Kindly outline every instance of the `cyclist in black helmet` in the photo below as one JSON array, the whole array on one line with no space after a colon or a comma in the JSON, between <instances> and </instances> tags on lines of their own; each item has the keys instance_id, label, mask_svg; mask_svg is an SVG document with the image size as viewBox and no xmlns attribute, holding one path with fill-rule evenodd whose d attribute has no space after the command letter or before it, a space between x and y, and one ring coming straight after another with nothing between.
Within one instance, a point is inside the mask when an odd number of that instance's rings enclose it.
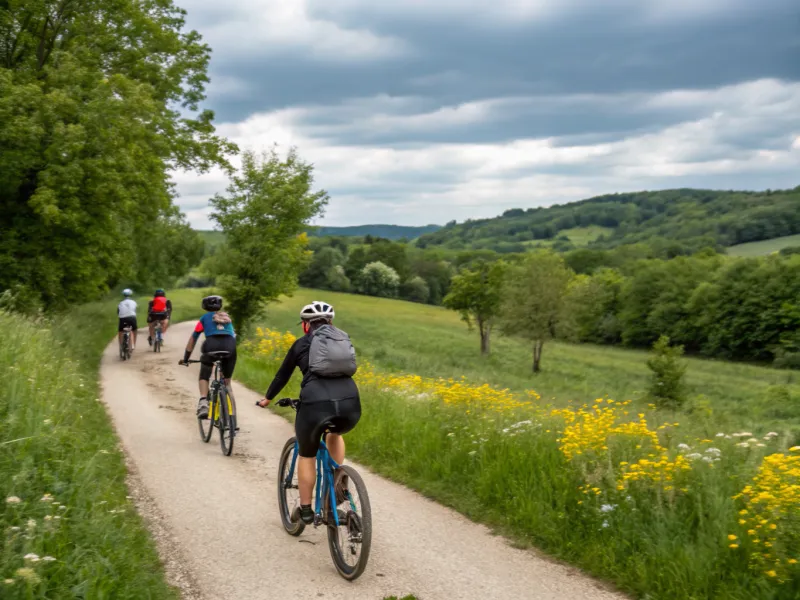
<instances>
[{"instance_id":1,"label":"cyclist in black helmet","mask_svg":"<svg viewBox=\"0 0 800 600\"><path fill-rule=\"evenodd\" d=\"M326 444L332 458L341 466L345 457L345 444L342 435L352 430L360 420L361 410L359 391L351 376L325 377L313 374L309 367L311 340L316 330L324 325L331 325L335 315L333 307L325 302L315 301L303 308L300 314L304 335L292 345L259 406L266 407L280 392L290 379L297 366L303 374L300 396L301 403L296 416L295 427L300 456L298 469L300 505L292 516L293 521L301 520L307 524L313 522L314 515L311 505L313 488L316 480L315 459L323 431L330 424ZM348 479L341 470L337 470L335 481L337 497L344 497Z\"/></svg>"},{"instance_id":2,"label":"cyclist in black helmet","mask_svg":"<svg viewBox=\"0 0 800 600\"><path fill-rule=\"evenodd\" d=\"M201 348L201 365L199 377L199 387L200 397L197 409L197 417L201 419L208 419L209 405L207 398L214 360L206 353L224 351L229 353L227 357L221 360L223 374L228 391L232 394L231 379L234 371L237 358L236 351L236 336L231 319L226 312L222 312L223 300L220 296L213 295L203 298L202 303L202 308L207 311L199 320L187 344L183 359L178 364L187 365L192 352L201 333L205 334L205 340Z\"/></svg>"}]
</instances>

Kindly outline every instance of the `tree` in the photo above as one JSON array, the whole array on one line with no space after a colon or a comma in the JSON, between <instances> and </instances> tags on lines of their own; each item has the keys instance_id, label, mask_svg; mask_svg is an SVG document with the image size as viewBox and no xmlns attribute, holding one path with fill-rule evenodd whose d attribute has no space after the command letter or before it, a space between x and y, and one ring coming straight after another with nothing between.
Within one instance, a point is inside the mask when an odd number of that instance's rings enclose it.
<instances>
[{"instance_id":1,"label":"tree","mask_svg":"<svg viewBox=\"0 0 800 600\"><path fill-rule=\"evenodd\" d=\"M221 228L227 240L223 259L216 263L221 270L219 279L229 312L238 328L246 331L249 324L262 310L264 303L276 300L280 295L290 293L296 288L298 275L309 261L305 228L312 218L321 214L328 200L328 194L323 190L313 191L313 166L300 159L293 147L285 158L281 158L274 147L270 152L258 156L250 151L243 153L240 172L233 175L225 196L218 194L211 200L214 210L211 216Z\"/></svg>"},{"instance_id":2,"label":"tree","mask_svg":"<svg viewBox=\"0 0 800 600\"><path fill-rule=\"evenodd\" d=\"M163 253L147 251L172 231L185 238L185 224L172 205L173 192L169 172L175 169L204 171L215 165L227 166L224 156L236 148L214 135L213 114L198 107L204 96L209 50L195 31L184 31L184 13L168 0L141 2L134 0L7 0L0 3L0 215L0 289L27 286L50 308L96 297L120 281L138 278L136 258L149 261L138 266L147 271L165 268L164 276L171 275L172 246L162 246Z\"/></svg>"},{"instance_id":3,"label":"tree","mask_svg":"<svg viewBox=\"0 0 800 600\"><path fill-rule=\"evenodd\" d=\"M299 280L300 284L305 287L327 289L329 288L329 274L334 267L343 265L345 258L341 251L336 248L330 246L326 246L313 253L313 256L307 269L301 273Z\"/></svg>"},{"instance_id":4,"label":"tree","mask_svg":"<svg viewBox=\"0 0 800 600\"><path fill-rule=\"evenodd\" d=\"M430 296L430 290L425 280L419 276L414 276L401 285L401 291L402 297L413 302L422 303L427 303Z\"/></svg>"},{"instance_id":5,"label":"tree","mask_svg":"<svg viewBox=\"0 0 800 600\"><path fill-rule=\"evenodd\" d=\"M397 273L390 267L380 262L371 262L364 267L360 275L359 282L359 289L363 294L380 297L393 298L397 297L398 289L400 283L400 279Z\"/></svg>"},{"instance_id":6,"label":"tree","mask_svg":"<svg viewBox=\"0 0 800 600\"><path fill-rule=\"evenodd\" d=\"M481 353L488 356L491 347L490 336L501 307L501 296L507 267L504 262L498 261L493 263L479 263L473 270L467 269L452 278L450 291L443 301L444 306L460 313L462 319L470 329L476 324L479 332Z\"/></svg>"},{"instance_id":7,"label":"tree","mask_svg":"<svg viewBox=\"0 0 800 600\"><path fill-rule=\"evenodd\" d=\"M545 250L531 253L520 264L511 267L503 289L501 308L501 325L505 334L523 337L533 343L533 360L532 367L534 374L539 372L544 342L555 337L559 317L562 313L562 308L567 288L573 274L566 266L562 258L550 251Z\"/></svg>"}]
</instances>

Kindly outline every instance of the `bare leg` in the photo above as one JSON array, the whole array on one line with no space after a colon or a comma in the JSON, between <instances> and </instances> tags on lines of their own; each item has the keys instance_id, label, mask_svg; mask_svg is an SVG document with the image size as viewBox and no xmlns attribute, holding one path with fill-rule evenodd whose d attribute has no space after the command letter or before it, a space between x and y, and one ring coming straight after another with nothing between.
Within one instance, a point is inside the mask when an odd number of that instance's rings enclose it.
<instances>
[{"instance_id":1,"label":"bare leg","mask_svg":"<svg viewBox=\"0 0 800 600\"><path fill-rule=\"evenodd\" d=\"M155 321L153 321L148 324L149 330L149 336L152 340L155 336Z\"/></svg>"},{"instance_id":2,"label":"bare leg","mask_svg":"<svg viewBox=\"0 0 800 600\"><path fill-rule=\"evenodd\" d=\"M135 348L137 341L138 337L138 333L137 330L134 329L132 332L133 347Z\"/></svg>"},{"instance_id":3,"label":"bare leg","mask_svg":"<svg viewBox=\"0 0 800 600\"><path fill-rule=\"evenodd\" d=\"M210 381L201 379L200 381L199 379L199 386L200 396L202 397L206 397L208 396L209 388L209 382Z\"/></svg>"},{"instance_id":4,"label":"bare leg","mask_svg":"<svg viewBox=\"0 0 800 600\"><path fill-rule=\"evenodd\" d=\"M122 345L123 337L123 332L118 332L118 337L120 347Z\"/></svg>"},{"instance_id":5,"label":"bare leg","mask_svg":"<svg viewBox=\"0 0 800 600\"><path fill-rule=\"evenodd\" d=\"M163 336L166 332L169 324L169 321L167 320L162 320L161 322L162 330L162 334Z\"/></svg>"},{"instance_id":6,"label":"bare leg","mask_svg":"<svg viewBox=\"0 0 800 600\"><path fill-rule=\"evenodd\" d=\"M329 453L334 461L340 465L343 464L345 457L345 443L343 437L337 434L329 433L326 437L326 443Z\"/></svg>"},{"instance_id":7,"label":"bare leg","mask_svg":"<svg viewBox=\"0 0 800 600\"><path fill-rule=\"evenodd\" d=\"M298 466L298 474L300 498L301 505L310 505L312 502L312 496L313 490L316 480L316 458L299 457Z\"/></svg>"}]
</instances>

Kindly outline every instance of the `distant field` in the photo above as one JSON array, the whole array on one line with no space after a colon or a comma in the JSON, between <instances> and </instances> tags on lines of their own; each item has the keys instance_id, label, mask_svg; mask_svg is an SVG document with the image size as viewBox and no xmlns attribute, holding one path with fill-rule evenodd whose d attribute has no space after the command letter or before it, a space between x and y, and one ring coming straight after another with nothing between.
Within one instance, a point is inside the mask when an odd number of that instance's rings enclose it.
<instances>
[{"instance_id":1,"label":"distant field","mask_svg":"<svg viewBox=\"0 0 800 600\"><path fill-rule=\"evenodd\" d=\"M644 409L647 404L644 395L649 376L645 352L608 347L551 342L544 345L543 372L536 377L530 373L531 352L526 343L494 335L492 356L485 360L480 357L477 333L469 332L456 314L442 308L399 301L321 291L300 290L295 296L270 307L265 323L269 327L298 334L297 313L303 304L319 297L336 305L337 323L351 334L361 356L388 371L413 373L425 376L458 377L465 375L468 379L518 391L534 388L546 400L564 406L570 401L590 401L606 395L617 400L630 399ZM696 418L686 419L687 425L706 430L703 435L715 435L718 428L749 427L768 430L784 431L790 428L800 434L800 401L783 407L770 400L769 387L786 384L793 399L800 400L800 383L795 373L759 366L689 358L688 380L693 398L699 402Z\"/></svg>"},{"instance_id":2,"label":"distant field","mask_svg":"<svg viewBox=\"0 0 800 600\"><path fill-rule=\"evenodd\" d=\"M584 247L598 238L600 235L613 233L613 229L597 226L584 227L568 229L560 231L557 236L565 235L576 247ZM548 240L532 240L524 243L533 247L549 247L555 242L555 238Z\"/></svg>"},{"instance_id":3,"label":"distant field","mask_svg":"<svg viewBox=\"0 0 800 600\"><path fill-rule=\"evenodd\" d=\"M800 234L796 235L788 236L755 242L741 244L729 247L726 252L730 255L741 257L751 257L768 255L781 250L787 247L800 246Z\"/></svg>"}]
</instances>

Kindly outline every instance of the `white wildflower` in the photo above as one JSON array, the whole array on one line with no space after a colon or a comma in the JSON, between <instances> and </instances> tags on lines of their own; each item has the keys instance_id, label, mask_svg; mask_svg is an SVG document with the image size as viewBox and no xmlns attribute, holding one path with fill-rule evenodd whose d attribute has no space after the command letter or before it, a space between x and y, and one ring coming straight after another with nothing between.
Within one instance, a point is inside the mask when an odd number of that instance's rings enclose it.
<instances>
[{"instance_id":1,"label":"white wildflower","mask_svg":"<svg viewBox=\"0 0 800 600\"><path fill-rule=\"evenodd\" d=\"M13 526L9 529L14 532L18 532L22 530L21 529L19 526Z\"/></svg>"},{"instance_id":2,"label":"white wildflower","mask_svg":"<svg viewBox=\"0 0 800 600\"><path fill-rule=\"evenodd\" d=\"M719 433L715 435L717 436L715 437L719 438L723 438L727 435L724 433Z\"/></svg>"},{"instance_id":3,"label":"white wildflower","mask_svg":"<svg viewBox=\"0 0 800 600\"><path fill-rule=\"evenodd\" d=\"M709 463L710 463L714 462L714 458L710 456L703 456L702 459L704 462Z\"/></svg>"},{"instance_id":4,"label":"white wildflower","mask_svg":"<svg viewBox=\"0 0 800 600\"><path fill-rule=\"evenodd\" d=\"M609 523L608 521L604 521L602 524L602 528L607 528L609 527Z\"/></svg>"},{"instance_id":5,"label":"white wildflower","mask_svg":"<svg viewBox=\"0 0 800 600\"><path fill-rule=\"evenodd\" d=\"M682 444L678 444L678 447L679 451L684 452L691 450L691 447L684 443L680 443Z\"/></svg>"},{"instance_id":6,"label":"white wildflower","mask_svg":"<svg viewBox=\"0 0 800 600\"><path fill-rule=\"evenodd\" d=\"M467 453L471 456L474 456L477 452L478 451L474 450Z\"/></svg>"},{"instance_id":7,"label":"white wildflower","mask_svg":"<svg viewBox=\"0 0 800 600\"><path fill-rule=\"evenodd\" d=\"M29 530L34 529L35 529L37 524L35 520L33 519L29 519L27 522L27 527Z\"/></svg>"},{"instance_id":8,"label":"white wildflower","mask_svg":"<svg viewBox=\"0 0 800 600\"><path fill-rule=\"evenodd\" d=\"M602 513L608 513L613 511L616 507L616 505L607 504L603 504L600 509L601 514Z\"/></svg>"},{"instance_id":9,"label":"white wildflower","mask_svg":"<svg viewBox=\"0 0 800 600\"><path fill-rule=\"evenodd\" d=\"M35 562L33 563L38 562L40 561L40 557L37 555L33 553L29 553L23 557L25 561Z\"/></svg>"},{"instance_id":10,"label":"white wildflower","mask_svg":"<svg viewBox=\"0 0 800 600\"><path fill-rule=\"evenodd\" d=\"M701 458L701 455L698 453L693 453L685 456L689 460L696 460Z\"/></svg>"},{"instance_id":11,"label":"white wildflower","mask_svg":"<svg viewBox=\"0 0 800 600\"><path fill-rule=\"evenodd\" d=\"M19 497L15 496L9 496L5 501L9 504L17 504L21 503L21 499Z\"/></svg>"},{"instance_id":12,"label":"white wildflower","mask_svg":"<svg viewBox=\"0 0 800 600\"><path fill-rule=\"evenodd\" d=\"M68 508L64 505L60 505L57 509L62 511L67 509Z\"/></svg>"},{"instance_id":13,"label":"white wildflower","mask_svg":"<svg viewBox=\"0 0 800 600\"><path fill-rule=\"evenodd\" d=\"M749 443L756 443L759 441L755 438L753 437L749 439L746 441Z\"/></svg>"},{"instance_id":14,"label":"white wildflower","mask_svg":"<svg viewBox=\"0 0 800 600\"><path fill-rule=\"evenodd\" d=\"M721 456L722 452L717 448L713 447L709 447L711 448L706 449L705 453L710 455L717 456Z\"/></svg>"},{"instance_id":15,"label":"white wildflower","mask_svg":"<svg viewBox=\"0 0 800 600\"><path fill-rule=\"evenodd\" d=\"M57 560L57 559L51 556L46 556L42 558L42 561L47 562L53 562Z\"/></svg>"},{"instance_id":16,"label":"white wildflower","mask_svg":"<svg viewBox=\"0 0 800 600\"><path fill-rule=\"evenodd\" d=\"M41 502L48 503L52 503L54 500L53 496L49 493L46 493L40 500Z\"/></svg>"},{"instance_id":17,"label":"white wildflower","mask_svg":"<svg viewBox=\"0 0 800 600\"><path fill-rule=\"evenodd\" d=\"M455 433L451 432L447 434L447 437L454 437L455 435Z\"/></svg>"},{"instance_id":18,"label":"white wildflower","mask_svg":"<svg viewBox=\"0 0 800 600\"><path fill-rule=\"evenodd\" d=\"M759 447L766 447L766 445L762 443L757 443L756 446Z\"/></svg>"},{"instance_id":19,"label":"white wildflower","mask_svg":"<svg viewBox=\"0 0 800 600\"><path fill-rule=\"evenodd\" d=\"M5 579L4 582L7 585L12 585L14 584L14 580L12 579Z\"/></svg>"},{"instance_id":20,"label":"white wildflower","mask_svg":"<svg viewBox=\"0 0 800 600\"><path fill-rule=\"evenodd\" d=\"M50 419L45 419L43 422L43 424L47 425L52 423L52 420Z\"/></svg>"},{"instance_id":21,"label":"white wildflower","mask_svg":"<svg viewBox=\"0 0 800 600\"><path fill-rule=\"evenodd\" d=\"M740 442L735 445L739 447L748 448L749 446L750 445L746 442Z\"/></svg>"}]
</instances>

